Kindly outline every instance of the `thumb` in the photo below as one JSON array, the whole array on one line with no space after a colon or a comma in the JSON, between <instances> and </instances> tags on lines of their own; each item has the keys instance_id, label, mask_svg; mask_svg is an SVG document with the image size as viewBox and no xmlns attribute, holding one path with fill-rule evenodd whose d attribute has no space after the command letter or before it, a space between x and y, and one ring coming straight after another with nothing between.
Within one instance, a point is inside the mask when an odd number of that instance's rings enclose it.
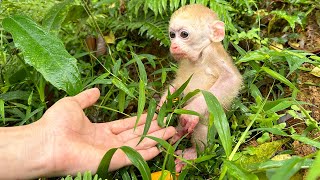
<instances>
[{"instance_id":1,"label":"thumb","mask_svg":"<svg viewBox=\"0 0 320 180\"><path fill-rule=\"evenodd\" d=\"M79 103L80 107L83 109L93 105L99 98L100 94L100 92L98 88L93 88L84 91L78 94L73 97L72 97L75 101Z\"/></svg>"}]
</instances>

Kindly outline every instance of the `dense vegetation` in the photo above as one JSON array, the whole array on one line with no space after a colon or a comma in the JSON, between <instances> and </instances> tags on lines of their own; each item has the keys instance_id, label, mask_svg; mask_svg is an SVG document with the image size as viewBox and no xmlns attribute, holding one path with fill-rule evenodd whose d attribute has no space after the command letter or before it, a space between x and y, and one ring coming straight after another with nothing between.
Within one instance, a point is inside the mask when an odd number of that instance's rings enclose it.
<instances>
[{"instance_id":1,"label":"dense vegetation","mask_svg":"<svg viewBox=\"0 0 320 180\"><path fill-rule=\"evenodd\" d=\"M225 114L212 95L202 92L208 100L209 110L212 114L207 148L196 160L190 163L180 175L179 179L216 179L224 177L228 179L281 179L298 178L316 179L320 173L317 169L320 165L319 141L320 99L320 6L318 0L272 0L262 1L186 0L182 1L174 0L102 0L64 1L46 0L5 0L0 3L0 45L0 122L1 126L15 126L28 124L38 120L49 107L59 99L67 95L73 95L85 89L96 86L102 91L99 103L85 111L93 122L102 122L115 120L127 116L140 115L144 110L154 114L159 97L173 78L177 66L168 53L169 40L167 28L169 19L173 11L185 4L197 2L206 5L219 14L220 18L226 23L227 35L223 43L243 75L244 82L242 90L229 111ZM166 170L173 172L174 151L178 146L181 150L189 144L185 139L172 146L159 140L163 153L158 157L137 169L133 166L124 168L116 172L109 174L112 178L131 179L142 177L149 178L151 172ZM165 116L175 120L178 114L189 113L180 109L189 96L183 97L178 92L169 98L176 100L160 110L158 121L161 125ZM139 161L132 151L128 151L134 160Z\"/></svg>"}]
</instances>

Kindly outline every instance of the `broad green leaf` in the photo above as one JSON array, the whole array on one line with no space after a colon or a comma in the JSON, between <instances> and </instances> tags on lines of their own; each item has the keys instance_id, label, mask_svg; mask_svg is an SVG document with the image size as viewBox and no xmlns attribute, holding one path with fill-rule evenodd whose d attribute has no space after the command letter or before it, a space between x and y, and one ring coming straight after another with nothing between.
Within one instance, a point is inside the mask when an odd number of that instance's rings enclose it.
<instances>
[{"instance_id":1,"label":"broad green leaf","mask_svg":"<svg viewBox=\"0 0 320 180\"><path fill-rule=\"evenodd\" d=\"M140 79L139 86L139 91L138 104L137 119L135 124L135 128L136 128L142 114L144 110L146 100L145 93L145 84L142 79L141 81Z\"/></svg>"},{"instance_id":2,"label":"broad green leaf","mask_svg":"<svg viewBox=\"0 0 320 180\"><path fill-rule=\"evenodd\" d=\"M45 16L42 21L42 24L45 29L49 32L50 31L57 35L61 27L61 26L68 14L68 11L71 6L74 2L75 1L69 0L68 0L61 3L55 4L49 11Z\"/></svg>"},{"instance_id":3,"label":"broad green leaf","mask_svg":"<svg viewBox=\"0 0 320 180\"><path fill-rule=\"evenodd\" d=\"M231 139L229 123L224 112L224 111L216 97L211 93L206 91L202 91L202 93L206 102L208 109L209 113L214 117L214 121L213 124L215 127L217 131L222 145L225 151L227 157L228 156L231 154L232 144L232 139Z\"/></svg>"},{"instance_id":4,"label":"broad green leaf","mask_svg":"<svg viewBox=\"0 0 320 180\"><path fill-rule=\"evenodd\" d=\"M125 84L120 81L116 78L113 78L112 81L113 84L118 88L123 91L128 95L131 97L135 98L135 97L132 93L126 86Z\"/></svg>"},{"instance_id":5,"label":"broad green leaf","mask_svg":"<svg viewBox=\"0 0 320 180\"><path fill-rule=\"evenodd\" d=\"M135 167L137 167L141 174L143 180L151 180L151 173L148 165L141 155L135 150L132 148L127 146L123 146L119 148L124 151L124 152L130 160Z\"/></svg>"},{"instance_id":6,"label":"broad green leaf","mask_svg":"<svg viewBox=\"0 0 320 180\"><path fill-rule=\"evenodd\" d=\"M320 166L320 151L318 151L317 154L316 158L314 162L310 168L307 174L307 178L305 179L310 180L315 180L319 179L320 175L320 170L319 172Z\"/></svg>"},{"instance_id":7,"label":"broad green leaf","mask_svg":"<svg viewBox=\"0 0 320 180\"><path fill-rule=\"evenodd\" d=\"M2 24L6 31L10 32L12 35L16 46L21 49L24 55L24 59L26 63L32 66L43 75L44 78L57 88L66 91L70 95L74 95L78 93L82 90L82 85L76 59L71 56L65 49L63 43L56 37L52 35L47 32L33 21L31 19L24 16L20 16L16 16L8 17L3 20Z\"/></svg>"},{"instance_id":8,"label":"broad green leaf","mask_svg":"<svg viewBox=\"0 0 320 180\"><path fill-rule=\"evenodd\" d=\"M224 163L225 167L226 165L228 169L228 173L232 175L235 178L241 180L258 180L258 177L256 175L245 170L244 169L233 162L225 160Z\"/></svg>"},{"instance_id":9,"label":"broad green leaf","mask_svg":"<svg viewBox=\"0 0 320 180\"><path fill-rule=\"evenodd\" d=\"M144 138L147 134L151 124L153 118L155 113L157 103L156 105L156 103L155 99L151 99L149 103L149 105L147 115L146 122L144 128L143 134L140 139L138 143L139 144Z\"/></svg>"},{"instance_id":10,"label":"broad green leaf","mask_svg":"<svg viewBox=\"0 0 320 180\"><path fill-rule=\"evenodd\" d=\"M274 175L272 175L270 179L273 180L284 180L288 179L288 180L297 172L301 169L301 165L302 165L304 159L296 156L286 161L286 163L281 167L276 170Z\"/></svg>"},{"instance_id":11,"label":"broad green leaf","mask_svg":"<svg viewBox=\"0 0 320 180\"><path fill-rule=\"evenodd\" d=\"M280 74L266 67L261 67L261 69L276 79L280 81L288 86L292 89L298 91L298 89L287 79Z\"/></svg>"}]
</instances>

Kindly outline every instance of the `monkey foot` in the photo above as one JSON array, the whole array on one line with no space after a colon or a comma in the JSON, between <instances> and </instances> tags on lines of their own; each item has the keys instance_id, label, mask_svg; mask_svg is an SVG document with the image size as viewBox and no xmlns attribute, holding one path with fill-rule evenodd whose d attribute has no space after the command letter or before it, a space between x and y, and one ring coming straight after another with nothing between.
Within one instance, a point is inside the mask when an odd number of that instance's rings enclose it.
<instances>
[{"instance_id":1,"label":"monkey foot","mask_svg":"<svg viewBox=\"0 0 320 180\"><path fill-rule=\"evenodd\" d=\"M175 152L177 156L182 156L183 159L188 160L193 160L197 158L197 153L195 147L191 147L186 149L182 152L182 150L179 150ZM176 168L176 172L180 172L185 165L185 163L181 160L178 158L175 161Z\"/></svg>"}]
</instances>

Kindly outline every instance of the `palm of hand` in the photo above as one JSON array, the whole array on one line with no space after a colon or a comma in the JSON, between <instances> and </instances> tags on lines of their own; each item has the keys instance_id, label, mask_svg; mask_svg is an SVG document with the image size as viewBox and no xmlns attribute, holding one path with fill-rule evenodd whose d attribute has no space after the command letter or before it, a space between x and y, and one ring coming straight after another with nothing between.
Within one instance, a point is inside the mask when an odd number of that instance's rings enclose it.
<instances>
[{"instance_id":1,"label":"palm of hand","mask_svg":"<svg viewBox=\"0 0 320 180\"><path fill-rule=\"evenodd\" d=\"M146 115L142 116L135 132L133 129L136 117L105 123L91 123L84 113L83 109L95 103L99 96L99 91L91 89L73 97L64 98L51 107L45 114L41 123L47 123L46 137L51 143L46 143L51 145L48 152L52 158L52 165L56 172L55 175L60 174L75 174L78 172L83 172L89 170L93 173L95 173L100 162L105 153L110 149L122 146L130 146L136 150L147 160L151 159L157 155L160 151L155 147L156 142L146 138L137 147L137 144L143 131ZM159 137L165 139L172 137L175 132L173 127L162 129L157 125L156 121L153 121L149 130L148 135ZM119 150L113 156L109 169L111 171L122 167L131 164L129 160L123 152Z\"/></svg>"}]
</instances>

